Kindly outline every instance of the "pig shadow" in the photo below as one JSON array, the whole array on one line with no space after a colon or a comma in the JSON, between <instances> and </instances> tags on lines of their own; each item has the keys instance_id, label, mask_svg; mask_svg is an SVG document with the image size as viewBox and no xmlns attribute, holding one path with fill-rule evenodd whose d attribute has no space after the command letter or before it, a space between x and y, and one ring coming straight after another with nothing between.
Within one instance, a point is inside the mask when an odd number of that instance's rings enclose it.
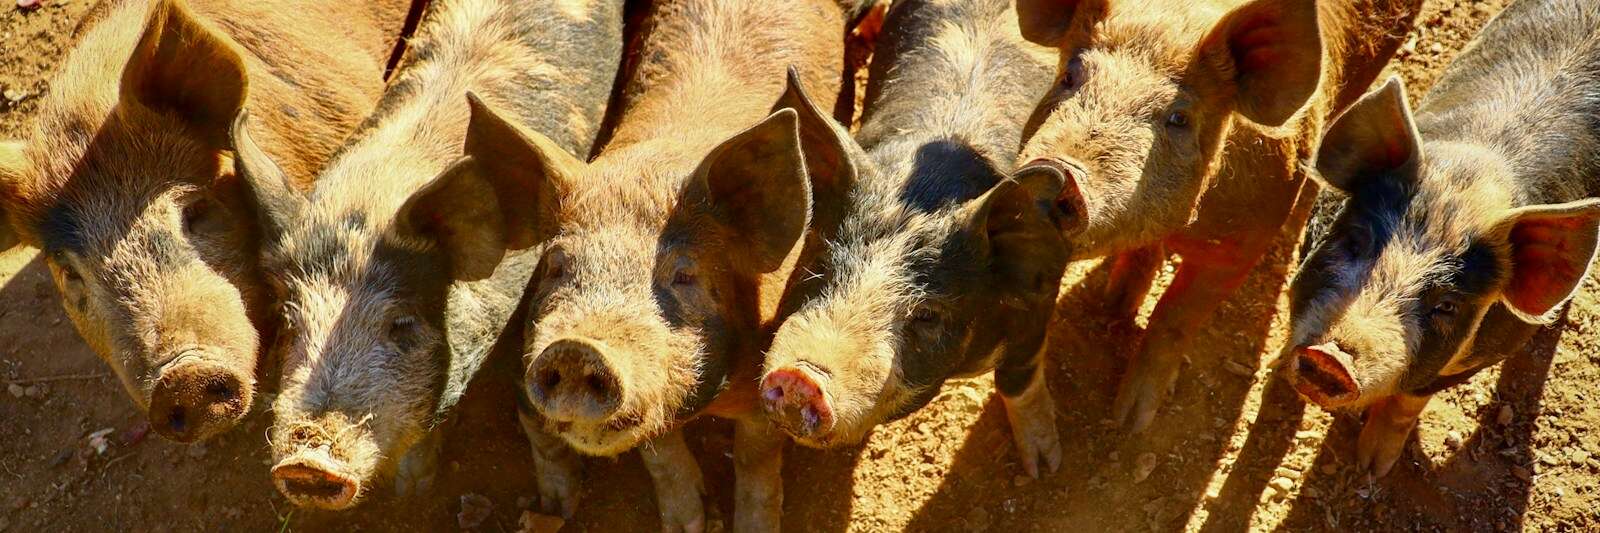
<instances>
[{"instance_id":1,"label":"pig shadow","mask_svg":"<svg viewBox=\"0 0 1600 533\"><path fill-rule=\"evenodd\" d=\"M1492 400L1475 412L1477 427L1446 460L1433 464L1422 450L1418 430L1408 437L1406 452L1388 476L1369 483L1353 467L1356 442L1362 425L1357 416L1339 416L1305 477L1303 488L1278 530L1337 529L1363 525L1383 527L1386 515L1406 513L1406 521L1453 530L1494 530L1503 526L1520 531L1530 502L1532 484L1513 473L1520 467L1531 473L1532 453L1506 450L1529 450L1553 359L1566 326L1565 311L1560 321L1541 329L1502 364ZM1497 420L1502 405L1511 407L1516 416L1511 424L1502 427ZM1431 402L1430 410L1423 413L1422 422L1450 396L1448 388ZM1481 506L1484 501L1496 502L1492 509ZM1444 438L1430 432L1429 439Z\"/></svg>"},{"instance_id":2,"label":"pig shadow","mask_svg":"<svg viewBox=\"0 0 1600 533\"><path fill-rule=\"evenodd\" d=\"M1107 420L1130 347L1137 346L1139 331L1119 325L1104 293L1111 261L1101 261L1077 284L1063 286L1045 365L1048 382L1056 401L1063 456L1061 470L1036 482L1022 477L1001 402L992 397L955 458L950 474L912 520L909 531L949 530L956 523L1007 531L1037 527L1045 529L1180 529L1205 497L1206 487L1226 456L1229 432L1243 412L1254 379L1226 371L1225 360L1254 369L1270 335L1278 296L1286 282L1295 240L1285 237L1251 274L1244 285L1217 311L1211 325L1190 342L1190 361L1150 430L1132 436ZM1157 285L1148 298L1158 298L1164 286Z\"/></svg>"}]
</instances>

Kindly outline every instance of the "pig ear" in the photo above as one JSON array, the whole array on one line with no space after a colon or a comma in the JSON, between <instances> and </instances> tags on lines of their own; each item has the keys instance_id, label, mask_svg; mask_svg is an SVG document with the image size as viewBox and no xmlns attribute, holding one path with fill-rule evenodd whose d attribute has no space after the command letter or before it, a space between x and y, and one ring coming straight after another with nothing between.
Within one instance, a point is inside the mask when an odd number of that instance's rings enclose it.
<instances>
[{"instance_id":1,"label":"pig ear","mask_svg":"<svg viewBox=\"0 0 1600 533\"><path fill-rule=\"evenodd\" d=\"M298 217L305 207L307 200L291 186L289 179L276 163L254 142L249 132L251 121L247 112L241 111L233 122L230 132L231 145L235 153L235 173L245 186L247 202L254 213L258 226L265 236L273 238L282 234L294 218Z\"/></svg>"},{"instance_id":2,"label":"pig ear","mask_svg":"<svg viewBox=\"0 0 1600 533\"><path fill-rule=\"evenodd\" d=\"M699 185L703 189L714 217L725 227L730 229L730 250L741 264L755 272L771 272L778 269L808 227L811 208L811 190L795 110L784 108L774 113L760 123L736 135L712 150L697 172Z\"/></svg>"},{"instance_id":3,"label":"pig ear","mask_svg":"<svg viewBox=\"0 0 1600 533\"><path fill-rule=\"evenodd\" d=\"M1064 38L1073 28L1086 26L1088 22L1097 20L1103 16L1105 7L1105 0L1017 0L1015 8L1021 33L1024 38L1037 44L1054 47L1061 45Z\"/></svg>"},{"instance_id":4,"label":"pig ear","mask_svg":"<svg viewBox=\"0 0 1600 533\"><path fill-rule=\"evenodd\" d=\"M10 222L8 214L9 206L17 191L25 162L22 143L15 141L0 141L0 251L5 251L21 243L20 239Z\"/></svg>"},{"instance_id":5,"label":"pig ear","mask_svg":"<svg viewBox=\"0 0 1600 533\"><path fill-rule=\"evenodd\" d=\"M846 196L858 177L859 167L857 160L864 154L841 125L821 111L805 91L797 69L791 66L788 70L787 88L774 107L773 112L791 108L797 115L800 143L810 181L814 211L812 224L820 228L834 228L841 221Z\"/></svg>"},{"instance_id":6,"label":"pig ear","mask_svg":"<svg viewBox=\"0 0 1600 533\"><path fill-rule=\"evenodd\" d=\"M1321 72L1321 43L1316 2L1312 0L1254 0L1226 14L1200 43L1199 59L1207 67L1232 82L1236 111L1254 122L1273 127L1282 125L1307 103L1318 85Z\"/></svg>"},{"instance_id":7,"label":"pig ear","mask_svg":"<svg viewBox=\"0 0 1600 533\"><path fill-rule=\"evenodd\" d=\"M1586 277L1600 240L1600 198L1562 204L1529 206L1511 210L1501 224L1511 255L1511 276L1502 294L1503 301L1511 311L1530 323L1548 323L1555 319L1555 313L1575 292Z\"/></svg>"},{"instance_id":8,"label":"pig ear","mask_svg":"<svg viewBox=\"0 0 1600 533\"><path fill-rule=\"evenodd\" d=\"M154 7L143 33L122 73L120 97L123 102L135 103L150 109L170 113L183 119L201 136L219 148L227 146L229 124L243 107L247 91L247 77L244 62L232 44L193 15L181 0L159 0Z\"/></svg>"},{"instance_id":9,"label":"pig ear","mask_svg":"<svg viewBox=\"0 0 1600 533\"><path fill-rule=\"evenodd\" d=\"M1051 288L1058 285L1067 259L1062 233L1063 218L1056 207L1057 199L1065 184L1060 173L1048 171L1031 171L1000 182L979 199L969 218L968 227L980 244L979 248L985 252L1002 302L1013 307L1026 308L1045 300L1053 300L1057 292Z\"/></svg>"},{"instance_id":10,"label":"pig ear","mask_svg":"<svg viewBox=\"0 0 1600 533\"><path fill-rule=\"evenodd\" d=\"M546 137L509 122L476 95L469 93L470 119L465 145L466 156L409 199L399 212L407 230L436 239L450 254L454 278L467 281L482 279L492 274L507 250L527 249L543 241L553 232L561 194L569 180L584 164Z\"/></svg>"},{"instance_id":11,"label":"pig ear","mask_svg":"<svg viewBox=\"0 0 1600 533\"><path fill-rule=\"evenodd\" d=\"M1366 95L1347 110L1330 126L1321 143L1316 165L1317 173L1322 182L1349 194L1360 188L1362 180L1397 176L1410 179L1420 163L1420 139L1407 102L1403 83L1396 77L1388 80L1383 87Z\"/></svg>"}]
</instances>

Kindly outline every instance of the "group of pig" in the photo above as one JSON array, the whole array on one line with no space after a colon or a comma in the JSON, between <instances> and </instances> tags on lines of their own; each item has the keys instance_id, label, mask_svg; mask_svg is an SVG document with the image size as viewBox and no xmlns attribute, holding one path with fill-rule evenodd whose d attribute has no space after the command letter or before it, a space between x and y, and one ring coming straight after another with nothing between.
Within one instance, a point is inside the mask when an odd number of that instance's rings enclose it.
<instances>
[{"instance_id":1,"label":"group of pig","mask_svg":"<svg viewBox=\"0 0 1600 533\"><path fill-rule=\"evenodd\" d=\"M735 530L776 530L782 508L781 455L786 440L817 447L847 445L928 403L947 379L993 371L1023 468L1033 477L1058 468L1063 454L1042 366L1062 278L1069 261L1106 257L1110 311L1131 324L1169 253L1182 259L1129 358L1110 416L1138 432L1154 420L1199 332L1277 242L1318 213L1290 292L1292 329L1280 370L1307 399L1330 408L1366 408L1358 462L1379 476L1391 469L1429 396L1512 353L1582 285L1600 234L1600 4L1582 0L1520 0L1495 19L1412 113L1399 80L1367 93L1411 28L1422 0L1211 0L1171 4L1140 0L538 0L357 1L104 0L82 23L26 141L0 142L0 242L40 248L72 321L164 436L189 443L227 430L250 411L257 383L277 383L270 438L275 486L297 505L347 509L389 477L402 495L426 491L433 480L444 423L497 344L521 354L517 414L532 445L542 511L571 515L577 503L580 455L611 456L638 448L654 482L664 530L703 529L702 476L679 428L702 414L734 420ZM855 108L846 36L874 47L859 129L847 128Z\"/></svg>"}]
</instances>

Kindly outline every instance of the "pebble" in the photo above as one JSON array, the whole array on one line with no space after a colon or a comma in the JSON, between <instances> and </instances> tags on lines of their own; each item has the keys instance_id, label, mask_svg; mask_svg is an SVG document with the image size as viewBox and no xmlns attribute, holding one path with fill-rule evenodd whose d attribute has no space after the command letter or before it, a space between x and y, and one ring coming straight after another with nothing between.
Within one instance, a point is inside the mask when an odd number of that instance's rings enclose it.
<instances>
[{"instance_id":1,"label":"pebble","mask_svg":"<svg viewBox=\"0 0 1600 533\"><path fill-rule=\"evenodd\" d=\"M1511 471L1513 475L1525 482L1532 482L1532 474L1528 469L1521 466L1512 466Z\"/></svg>"},{"instance_id":2,"label":"pebble","mask_svg":"<svg viewBox=\"0 0 1600 533\"><path fill-rule=\"evenodd\" d=\"M1023 487L1034 482L1033 478L1027 475L1019 474L1014 477L1013 482L1013 487Z\"/></svg>"},{"instance_id":3,"label":"pebble","mask_svg":"<svg viewBox=\"0 0 1600 533\"><path fill-rule=\"evenodd\" d=\"M22 90L12 88L8 88L1 93L7 100L14 104L20 102L31 95L27 92Z\"/></svg>"},{"instance_id":4,"label":"pebble","mask_svg":"<svg viewBox=\"0 0 1600 533\"><path fill-rule=\"evenodd\" d=\"M1135 461L1133 475L1133 479L1135 483L1141 482L1148 478L1157 465L1157 456L1152 452L1147 452L1138 456Z\"/></svg>"},{"instance_id":5,"label":"pebble","mask_svg":"<svg viewBox=\"0 0 1600 533\"><path fill-rule=\"evenodd\" d=\"M1514 419L1514 409L1509 405L1503 405L1497 414L1496 423L1502 426L1510 425Z\"/></svg>"},{"instance_id":6,"label":"pebble","mask_svg":"<svg viewBox=\"0 0 1600 533\"><path fill-rule=\"evenodd\" d=\"M482 525L492 513L493 505L489 499L481 495L470 493L460 496L460 510L457 516L458 526L463 529L471 529Z\"/></svg>"},{"instance_id":7,"label":"pebble","mask_svg":"<svg viewBox=\"0 0 1600 533\"><path fill-rule=\"evenodd\" d=\"M524 510L519 520L519 526L518 533L555 533L563 527L565 521L561 518Z\"/></svg>"},{"instance_id":8,"label":"pebble","mask_svg":"<svg viewBox=\"0 0 1600 533\"><path fill-rule=\"evenodd\" d=\"M1448 432L1444 442L1445 446L1451 450L1455 450L1460 448L1462 444L1462 434L1458 431L1453 430Z\"/></svg>"},{"instance_id":9,"label":"pebble","mask_svg":"<svg viewBox=\"0 0 1600 533\"><path fill-rule=\"evenodd\" d=\"M1587 450L1578 449L1571 452L1571 462L1577 465L1582 465L1587 463L1591 455Z\"/></svg>"},{"instance_id":10,"label":"pebble","mask_svg":"<svg viewBox=\"0 0 1600 533\"><path fill-rule=\"evenodd\" d=\"M1434 54L1440 54L1445 51L1445 47L1440 42L1434 42L1430 47L1430 52Z\"/></svg>"},{"instance_id":11,"label":"pebble","mask_svg":"<svg viewBox=\"0 0 1600 533\"><path fill-rule=\"evenodd\" d=\"M25 396L26 392L25 388L15 383L7 384L7 391L15 398L21 398Z\"/></svg>"},{"instance_id":12,"label":"pebble","mask_svg":"<svg viewBox=\"0 0 1600 533\"><path fill-rule=\"evenodd\" d=\"M39 8L42 4L42 0L16 0L16 5L20 10L29 11Z\"/></svg>"},{"instance_id":13,"label":"pebble","mask_svg":"<svg viewBox=\"0 0 1600 533\"><path fill-rule=\"evenodd\" d=\"M1254 375L1254 370L1251 369L1242 364L1231 359L1226 359L1223 364L1224 368L1229 372L1242 377L1250 377Z\"/></svg>"},{"instance_id":14,"label":"pebble","mask_svg":"<svg viewBox=\"0 0 1600 533\"><path fill-rule=\"evenodd\" d=\"M1286 477L1275 477L1269 484L1269 486L1282 495L1287 495L1294 486L1294 481Z\"/></svg>"}]
</instances>

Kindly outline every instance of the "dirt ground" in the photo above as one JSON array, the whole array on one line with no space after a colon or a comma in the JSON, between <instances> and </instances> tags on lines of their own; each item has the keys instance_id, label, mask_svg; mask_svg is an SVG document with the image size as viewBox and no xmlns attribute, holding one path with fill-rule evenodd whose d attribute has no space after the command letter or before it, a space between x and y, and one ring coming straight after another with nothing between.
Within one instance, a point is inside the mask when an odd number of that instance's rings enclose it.
<instances>
[{"instance_id":1,"label":"dirt ground","mask_svg":"<svg viewBox=\"0 0 1600 533\"><path fill-rule=\"evenodd\" d=\"M882 428L861 448L824 452L794 448L787 457L785 527L793 531L914 531L1589 530L1600 528L1600 438L1595 386L1600 377L1600 289L1592 278L1562 321L1544 331L1512 361L1442 395L1432 404L1400 465L1386 478L1369 483L1351 467L1357 424L1353 416L1308 407L1271 374L1271 363L1283 341L1284 285L1294 250L1288 237L1279 251L1221 311L1214 327L1198 340L1183 382L1149 434L1130 439L1104 422L1122 364L1114 353L1129 340L1111 333L1098 296L1106 274L1098 264L1078 265L1062 298L1049 378L1059 406L1066 459L1061 471L1040 482L1021 477L1002 409L988 378L953 383L922 413ZM65 319L44 267L33 249L0 254L0 420L0 531L193 530L277 531L455 529L463 495L480 495L493 504L482 531L515 531L525 498L535 494L527 445L515 428L510 390L481 380L470 394L447 447L441 481L432 497L397 502L382 492L350 513L322 513L294 509L272 489L267 477L266 413L257 412L241 429L205 446L182 446L142 436L141 416ZM20 136L75 23L90 1L45 0L45 8L27 14L0 3L0 138ZM648 531L657 528L652 491L636 454L613 460L589 460L581 510L567 531ZM1421 93L1474 31L1507 2L1429 1L1419 29L1396 63L1414 95ZM714 530L731 511L731 430L725 423L697 422L689 433L707 474Z\"/></svg>"}]
</instances>

